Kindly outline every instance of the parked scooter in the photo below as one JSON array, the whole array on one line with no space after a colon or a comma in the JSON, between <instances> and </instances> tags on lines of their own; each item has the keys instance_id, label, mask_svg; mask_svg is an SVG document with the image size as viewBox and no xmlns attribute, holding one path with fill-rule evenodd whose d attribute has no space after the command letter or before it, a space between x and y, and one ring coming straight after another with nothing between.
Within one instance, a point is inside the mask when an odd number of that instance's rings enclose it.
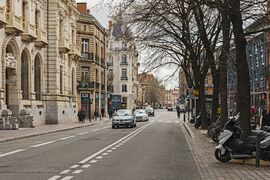
<instances>
[{"instance_id":1,"label":"parked scooter","mask_svg":"<svg viewBox=\"0 0 270 180\"><path fill-rule=\"evenodd\" d=\"M216 147L215 154L216 159L222 162L227 162L231 160L232 159L248 159L255 158L256 156L256 140L255 136L251 136L247 138L247 139L243 141L240 139L240 135L242 131L239 126L235 126L228 129L226 129L220 134L219 139L219 145ZM260 143L261 147L260 158L264 160L270 161L270 134L265 133L261 138L261 142Z\"/></svg>"},{"instance_id":2,"label":"parked scooter","mask_svg":"<svg viewBox=\"0 0 270 180\"><path fill-rule=\"evenodd\" d=\"M201 113L201 111L196 118L195 125L194 125L197 130L201 125L202 118ZM206 117L208 121L208 126L210 126L211 122L211 120L209 116L209 114L207 114L207 117Z\"/></svg>"}]
</instances>

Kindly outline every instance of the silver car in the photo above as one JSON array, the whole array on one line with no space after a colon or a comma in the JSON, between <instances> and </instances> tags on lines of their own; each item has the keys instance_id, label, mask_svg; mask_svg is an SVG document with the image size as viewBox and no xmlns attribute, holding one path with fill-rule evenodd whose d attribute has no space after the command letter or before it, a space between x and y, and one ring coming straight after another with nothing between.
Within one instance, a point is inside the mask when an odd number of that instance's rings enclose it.
<instances>
[{"instance_id":1,"label":"silver car","mask_svg":"<svg viewBox=\"0 0 270 180\"><path fill-rule=\"evenodd\" d=\"M142 121L148 121L148 114L145 109L136 109L134 112L136 119L137 122Z\"/></svg>"},{"instance_id":2,"label":"silver car","mask_svg":"<svg viewBox=\"0 0 270 180\"><path fill-rule=\"evenodd\" d=\"M133 114L132 110L126 109L121 109L123 110L119 110L113 115L112 120L112 128L123 127L123 126L126 127L136 127L136 119L134 113Z\"/></svg>"}]
</instances>

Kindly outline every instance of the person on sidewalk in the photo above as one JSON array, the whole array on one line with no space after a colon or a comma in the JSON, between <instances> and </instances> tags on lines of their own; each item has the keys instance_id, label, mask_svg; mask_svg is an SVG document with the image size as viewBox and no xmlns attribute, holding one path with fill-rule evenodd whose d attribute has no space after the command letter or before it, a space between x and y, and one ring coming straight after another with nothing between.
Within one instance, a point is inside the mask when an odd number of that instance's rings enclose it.
<instances>
[{"instance_id":1,"label":"person on sidewalk","mask_svg":"<svg viewBox=\"0 0 270 180\"><path fill-rule=\"evenodd\" d=\"M85 119L86 115L84 111L80 110L79 110L78 114L78 118L80 123L84 123L85 121Z\"/></svg>"},{"instance_id":2,"label":"person on sidewalk","mask_svg":"<svg viewBox=\"0 0 270 180\"><path fill-rule=\"evenodd\" d=\"M101 108L101 113L102 117L104 117L105 111L104 107Z\"/></svg>"},{"instance_id":3,"label":"person on sidewalk","mask_svg":"<svg viewBox=\"0 0 270 180\"><path fill-rule=\"evenodd\" d=\"M180 117L180 106L178 105L176 105L176 109L178 120Z\"/></svg>"},{"instance_id":4,"label":"person on sidewalk","mask_svg":"<svg viewBox=\"0 0 270 180\"><path fill-rule=\"evenodd\" d=\"M94 114L95 120L96 122L99 115L99 113L97 109L95 109Z\"/></svg>"},{"instance_id":5,"label":"person on sidewalk","mask_svg":"<svg viewBox=\"0 0 270 180\"><path fill-rule=\"evenodd\" d=\"M112 118L113 113L113 109L111 108L108 109L109 120L113 119Z\"/></svg>"}]
</instances>

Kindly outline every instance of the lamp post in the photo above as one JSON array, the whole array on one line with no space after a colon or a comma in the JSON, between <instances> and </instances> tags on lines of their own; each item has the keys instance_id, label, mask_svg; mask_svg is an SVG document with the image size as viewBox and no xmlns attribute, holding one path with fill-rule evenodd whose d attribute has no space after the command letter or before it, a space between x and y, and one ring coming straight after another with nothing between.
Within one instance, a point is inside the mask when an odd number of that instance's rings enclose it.
<instances>
[{"instance_id":1,"label":"lamp post","mask_svg":"<svg viewBox=\"0 0 270 180\"><path fill-rule=\"evenodd\" d=\"M144 106L144 88L142 88L142 109Z\"/></svg>"}]
</instances>

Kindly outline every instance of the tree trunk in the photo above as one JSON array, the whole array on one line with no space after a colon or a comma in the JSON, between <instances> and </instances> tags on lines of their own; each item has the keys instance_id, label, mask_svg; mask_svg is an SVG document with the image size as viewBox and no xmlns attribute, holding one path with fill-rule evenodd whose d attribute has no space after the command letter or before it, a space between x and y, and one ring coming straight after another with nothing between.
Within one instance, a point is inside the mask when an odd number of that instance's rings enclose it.
<instances>
[{"instance_id":1,"label":"tree trunk","mask_svg":"<svg viewBox=\"0 0 270 180\"><path fill-rule=\"evenodd\" d=\"M227 79L227 65L228 57L230 46L230 21L228 16L227 13L221 12L222 16L222 24L221 22L222 30L222 34L223 34L221 54L219 58L220 68L220 87L221 107L221 112L219 126L221 128L223 128L226 123L228 119L228 103L227 98L228 98Z\"/></svg>"},{"instance_id":2,"label":"tree trunk","mask_svg":"<svg viewBox=\"0 0 270 180\"><path fill-rule=\"evenodd\" d=\"M246 54L246 40L244 34L243 27L243 23L240 8L240 0L229 0L231 8L230 17L233 27L233 32L235 40L236 56L236 64L238 80L237 81L238 99L238 103L240 115L240 125L244 133L243 134L243 138L244 138L250 135L251 130L250 117L250 92L249 71L248 64Z\"/></svg>"},{"instance_id":3,"label":"tree trunk","mask_svg":"<svg viewBox=\"0 0 270 180\"><path fill-rule=\"evenodd\" d=\"M201 129L208 129L208 121L206 111L205 96L205 88L204 79L203 79L200 84L199 95L199 104L201 115Z\"/></svg>"},{"instance_id":4,"label":"tree trunk","mask_svg":"<svg viewBox=\"0 0 270 180\"><path fill-rule=\"evenodd\" d=\"M212 111L211 118L212 122L215 122L217 118L217 111L219 103L219 85L220 83L219 78L219 74L217 70L216 72L212 74L213 84L213 94L212 109L211 107Z\"/></svg>"}]
</instances>

